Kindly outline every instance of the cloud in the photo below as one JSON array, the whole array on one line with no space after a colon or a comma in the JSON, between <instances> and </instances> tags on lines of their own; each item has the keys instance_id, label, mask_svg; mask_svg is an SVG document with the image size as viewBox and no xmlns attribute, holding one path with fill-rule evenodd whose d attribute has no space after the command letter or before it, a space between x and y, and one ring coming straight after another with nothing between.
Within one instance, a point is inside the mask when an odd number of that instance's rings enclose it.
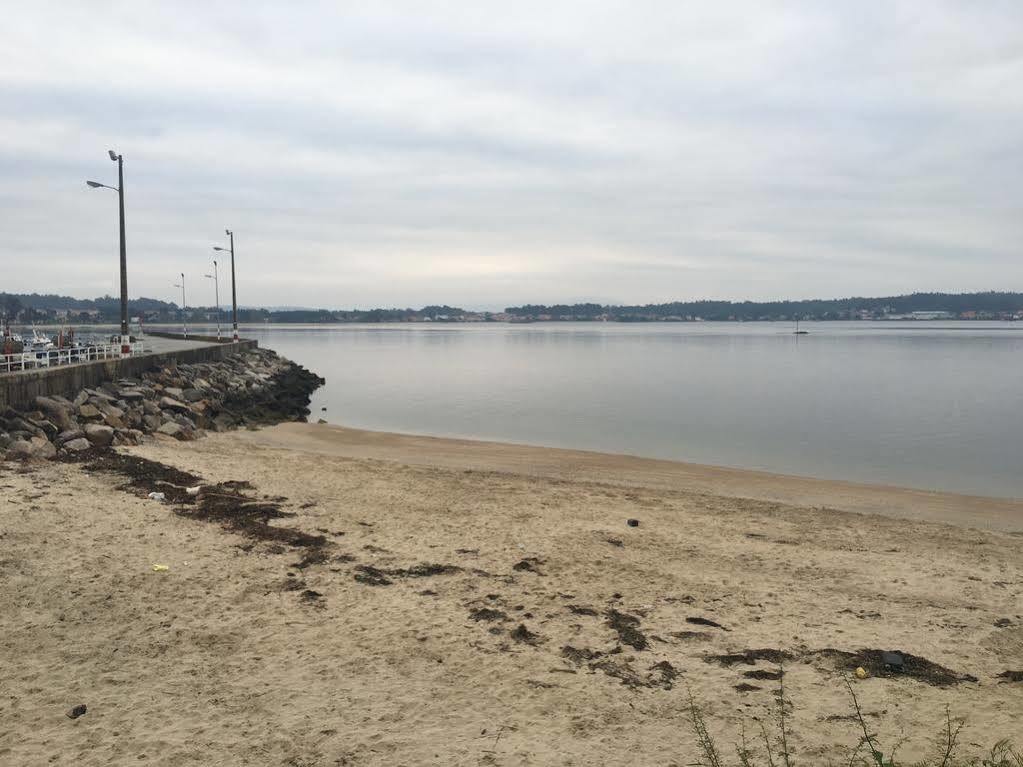
<instances>
[{"instance_id":1,"label":"cloud","mask_svg":"<svg viewBox=\"0 0 1023 767\"><path fill-rule=\"evenodd\" d=\"M131 294L173 298L176 273L202 275L226 225L238 233L239 299L246 303L346 306L453 304L491 308L521 301L595 300L637 302L706 297L753 298L878 294L911 290L1023 289L1020 257L1023 132L1023 7L1014 2L807 2L632 3L293 3L32 3L7 10L0 40L0 228L6 266L3 289L92 295L116 289L116 205L110 194L85 188L86 177L111 183L114 170L104 151L114 146L125 155Z\"/></svg>"}]
</instances>

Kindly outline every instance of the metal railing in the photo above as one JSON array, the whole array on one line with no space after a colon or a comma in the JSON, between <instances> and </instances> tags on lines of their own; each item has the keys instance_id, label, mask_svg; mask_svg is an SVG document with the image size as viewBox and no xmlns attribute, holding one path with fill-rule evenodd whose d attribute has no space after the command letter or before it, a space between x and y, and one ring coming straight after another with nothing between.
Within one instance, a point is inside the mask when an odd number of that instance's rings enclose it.
<instances>
[{"instance_id":1,"label":"metal railing","mask_svg":"<svg viewBox=\"0 0 1023 767\"><path fill-rule=\"evenodd\" d=\"M120 359L122 355L120 342L80 347L59 348L35 351L28 351L7 355L0 355L0 373L89 362L110 359ZM145 353L143 341L131 342L131 357Z\"/></svg>"}]
</instances>

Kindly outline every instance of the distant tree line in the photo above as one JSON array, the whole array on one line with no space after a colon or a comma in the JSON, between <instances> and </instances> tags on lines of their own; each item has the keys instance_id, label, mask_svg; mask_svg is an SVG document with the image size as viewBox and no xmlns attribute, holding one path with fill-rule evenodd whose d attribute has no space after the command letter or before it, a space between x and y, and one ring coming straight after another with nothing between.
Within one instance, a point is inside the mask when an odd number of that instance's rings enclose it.
<instances>
[{"instance_id":1,"label":"distant tree line","mask_svg":"<svg viewBox=\"0 0 1023 767\"><path fill-rule=\"evenodd\" d=\"M794 301L740 302L707 300L626 306L586 303L570 305L526 305L505 308L505 312L513 317L588 320L605 319L617 321L653 321L671 319L699 319L716 321L739 320L788 319L792 318L830 320L858 318L863 314L882 316L920 312L945 312L957 316L972 312L979 315L998 316L1015 314L1023 311L1023 293L1004 292L958 293L917 293L906 295L882 297L855 297L836 299L815 299Z\"/></svg>"},{"instance_id":2,"label":"distant tree line","mask_svg":"<svg viewBox=\"0 0 1023 767\"><path fill-rule=\"evenodd\" d=\"M593 303L543 305L537 304L509 307L503 312L477 312L447 305L431 305L420 308L328 309L292 309L238 308L238 321L244 323L375 323L388 322L543 321L550 320L640 322L661 321L741 321L799 319L830 320L870 319L907 315L917 312L940 312L956 318L1023 318L1023 293L1001 292L974 293L916 293L908 295L868 298L816 299L795 301L741 302L707 300L639 305L605 305ZM120 298L105 296L90 300L54 295L0 293L0 315L16 323L64 321L77 324L118 322L120 315ZM150 323L181 321L182 309L174 303L147 298L129 300L129 314ZM216 307L188 307L186 313L190 319L215 320ZM222 321L230 321L230 308L220 309Z\"/></svg>"}]
</instances>

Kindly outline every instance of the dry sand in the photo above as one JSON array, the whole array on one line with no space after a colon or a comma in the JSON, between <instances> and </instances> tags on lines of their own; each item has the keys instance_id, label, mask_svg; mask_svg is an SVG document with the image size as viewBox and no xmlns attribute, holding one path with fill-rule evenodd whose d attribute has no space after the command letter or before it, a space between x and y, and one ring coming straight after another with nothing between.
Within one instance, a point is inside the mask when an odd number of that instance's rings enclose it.
<instances>
[{"instance_id":1,"label":"dry sand","mask_svg":"<svg viewBox=\"0 0 1023 767\"><path fill-rule=\"evenodd\" d=\"M260 541L173 513L174 507L116 489L122 480L66 464L0 465L1 764L158 765L685 765L699 758L686 714L689 687L726 752L744 720L751 733L778 708L773 662L708 663L712 656L762 648L786 652L785 689L798 764L819 763L858 741L843 680L846 659L819 650L899 649L979 680L939 687L913 678L869 678L853 684L872 726L888 745L908 735L904 758L929 755L947 705L968 720L963 742L988 746L1005 735L1023 740L1023 683L1004 682L999 673L1023 668L1023 503L807 480L579 452L378 434L296 423L261 431L216 435L193 443L155 442L129 451L201 475L210 482L249 480L257 492L284 497L283 508L297 515L274 523L327 537L326 561L299 568L302 551ZM370 585L361 566L390 572L387 585ZM455 566L455 571L415 578L423 563ZM79 703L89 711L73 721L64 712Z\"/></svg>"}]
</instances>

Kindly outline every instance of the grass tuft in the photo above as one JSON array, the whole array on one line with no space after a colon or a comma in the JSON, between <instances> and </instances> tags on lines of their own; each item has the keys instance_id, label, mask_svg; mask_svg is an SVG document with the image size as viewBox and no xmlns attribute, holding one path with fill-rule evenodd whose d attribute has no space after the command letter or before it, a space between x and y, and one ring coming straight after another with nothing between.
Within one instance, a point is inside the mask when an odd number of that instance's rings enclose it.
<instances>
[{"instance_id":1,"label":"grass tuft","mask_svg":"<svg viewBox=\"0 0 1023 767\"><path fill-rule=\"evenodd\" d=\"M882 745L876 733L871 732L850 679L846 677L844 681L849 694L853 718L858 728L857 742L848 749L847 767L1023 767L1023 754L1007 739L999 741L985 754L959 756L961 736L966 721L952 716L950 707L946 706L944 725L938 735L939 750L935 757L909 766L898 762L896 756L902 742L897 743L886 756ZM779 665L778 707L776 717L778 751L776 755L768 729L763 722L759 722L764 748L762 761L747 741L745 722L741 724L739 742L734 745L739 767L796 767L790 745L790 731L786 706L788 702L784 691L784 669ZM707 767L728 767L707 727L703 711L689 690L688 713L702 759L698 764Z\"/></svg>"}]
</instances>

